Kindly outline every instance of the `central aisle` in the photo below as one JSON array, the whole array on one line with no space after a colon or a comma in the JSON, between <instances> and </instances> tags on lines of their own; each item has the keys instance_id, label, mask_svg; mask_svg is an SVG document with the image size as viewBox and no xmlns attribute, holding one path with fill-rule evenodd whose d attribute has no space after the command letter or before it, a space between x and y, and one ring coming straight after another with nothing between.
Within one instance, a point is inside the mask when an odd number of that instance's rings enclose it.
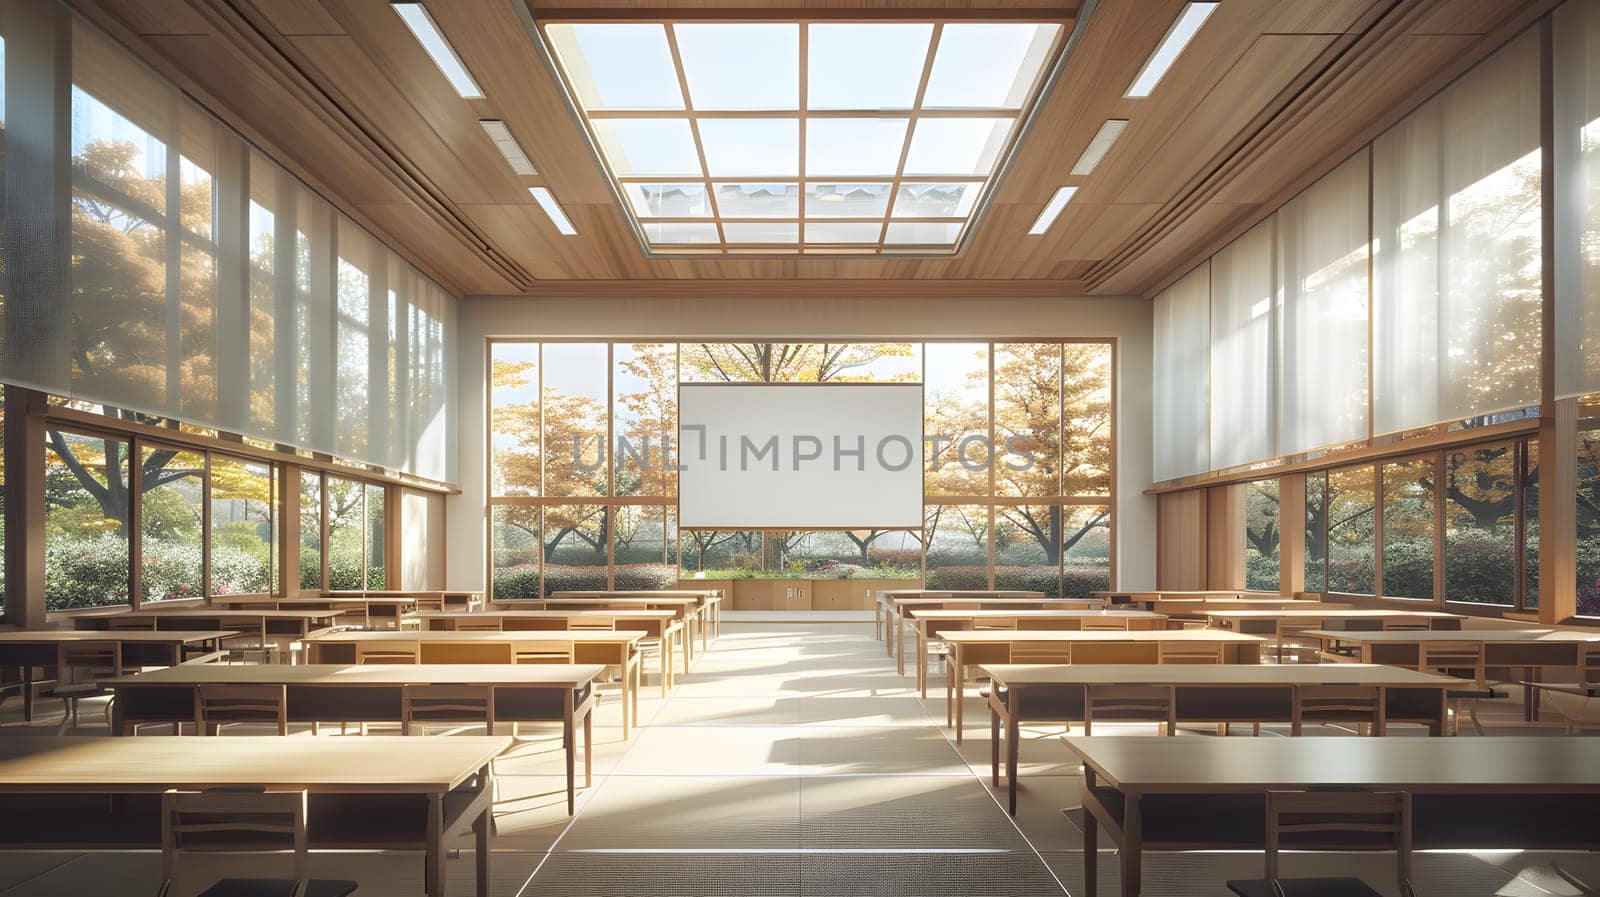
<instances>
[{"instance_id":1,"label":"central aisle","mask_svg":"<svg viewBox=\"0 0 1600 897\"><path fill-rule=\"evenodd\" d=\"M569 826L556 838L523 892L529 895L1046 895L1065 891L946 736L913 691L911 678L898 676L869 624L795 623L725 624L722 634L668 699L652 699L642 715L646 724L630 746L597 744L596 780ZM962 747L986 775L987 727ZM942 692L929 705L942 707Z\"/></svg>"}]
</instances>

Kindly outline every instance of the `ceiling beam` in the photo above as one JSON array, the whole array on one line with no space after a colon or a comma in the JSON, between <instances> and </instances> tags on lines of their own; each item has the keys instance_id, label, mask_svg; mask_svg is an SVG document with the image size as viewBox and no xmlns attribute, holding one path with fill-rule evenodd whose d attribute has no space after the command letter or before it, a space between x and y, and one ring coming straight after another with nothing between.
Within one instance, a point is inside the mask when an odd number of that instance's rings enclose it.
<instances>
[{"instance_id":1,"label":"ceiling beam","mask_svg":"<svg viewBox=\"0 0 1600 897\"><path fill-rule=\"evenodd\" d=\"M638 297L643 298L698 297L746 297L750 298L844 296L868 298L897 297L1042 298L1082 298L1088 295L1081 281L1048 279L1026 280L1004 279L925 279L834 278L781 280L747 279L651 279L629 280L541 280L522 294L528 298Z\"/></svg>"},{"instance_id":2,"label":"ceiling beam","mask_svg":"<svg viewBox=\"0 0 1600 897\"><path fill-rule=\"evenodd\" d=\"M723 23L781 21L902 21L991 22L1070 22L1076 19L1081 8L1077 5L1007 6L1003 7L881 6L818 6L802 3L774 4L770 6L635 6L583 7L543 6L529 0L527 7L537 22L609 22L713 21Z\"/></svg>"}]
</instances>

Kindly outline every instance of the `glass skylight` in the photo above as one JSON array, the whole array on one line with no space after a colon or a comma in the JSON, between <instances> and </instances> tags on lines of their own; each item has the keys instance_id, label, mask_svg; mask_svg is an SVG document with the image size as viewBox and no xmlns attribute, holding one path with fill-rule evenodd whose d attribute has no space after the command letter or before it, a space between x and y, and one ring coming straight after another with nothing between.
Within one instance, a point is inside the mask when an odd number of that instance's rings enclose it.
<instances>
[{"instance_id":1,"label":"glass skylight","mask_svg":"<svg viewBox=\"0 0 1600 897\"><path fill-rule=\"evenodd\" d=\"M544 22L541 34L647 249L660 253L833 253L947 254L957 249L1051 68L1060 56L1065 28L1057 22L708 22Z\"/></svg>"}]
</instances>

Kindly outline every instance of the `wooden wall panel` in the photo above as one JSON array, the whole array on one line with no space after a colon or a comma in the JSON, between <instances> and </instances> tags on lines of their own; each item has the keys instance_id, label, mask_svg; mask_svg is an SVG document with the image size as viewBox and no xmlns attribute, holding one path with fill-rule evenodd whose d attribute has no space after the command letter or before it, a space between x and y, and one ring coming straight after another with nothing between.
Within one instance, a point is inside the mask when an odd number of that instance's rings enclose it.
<instances>
[{"instance_id":1,"label":"wooden wall panel","mask_svg":"<svg viewBox=\"0 0 1600 897\"><path fill-rule=\"evenodd\" d=\"M1157 532L1156 587L1160 589L1181 590L1201 590L1207 588L1207 490L1198 489L1157 496Z\"/></svg>"},{"instance_id":2,"label":"wooden wall panel","mask_svg":"<svg viewBox=\"0 0 1600 897\"><path fill-rule=\"evenodd\" d=\"M1247 485L1243 484L1231 484L1207 489L1207 551L1206 588L1228 590L1245 588L1245 514Z\"/></svg>"}]
</instances>

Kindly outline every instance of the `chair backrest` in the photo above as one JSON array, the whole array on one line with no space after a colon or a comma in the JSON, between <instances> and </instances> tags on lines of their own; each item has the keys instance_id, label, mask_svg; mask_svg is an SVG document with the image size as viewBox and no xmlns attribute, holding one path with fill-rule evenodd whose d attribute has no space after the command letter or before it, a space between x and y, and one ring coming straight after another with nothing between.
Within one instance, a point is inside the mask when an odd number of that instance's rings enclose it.
<instances>
[{"instance_id":1,"label":"chair backrest","mask_svg":"<svg viewBox=\"0 0 1600 897\"><path fill-rule=\"evenodd\" d=\"M105 641L62 642L57 652L61 678L78 677L89 679L122 675L120 644L113 639Z\"/></svg>"},{"instance_id":2,"label":"chair backrest","mask_svg":"<svg viewBox=\"0 0 1600 897\"><path fill-rule=\"evenodd\" d=\"M1086 616L1081 619L1081 628L1086 631L1127 631L1130 618L1121 616Z\"/></svg>"},{"instance_id":3,"label":"chair backrest","mask_svg":"<svg viewBox=\"0 0 1600 897\"><path fill-rule=\"evenodd\" d=\"M1219 642L1164 642L1159 644L1159 661L1164 664L1195 664L1210 665L1223 664L1225 660L1225 652L1223 644Z\"/></svg>"},{"instance_id":4,"label":"chair backrest","mask_svg":"<svg viewBox=\"0 0 1600 897\"><path fill-rule=\"evenodd\" d=\"M1073 617L1052 618L1032 617L1017 617L1016 622L1016 629L1020 631L1078 631L1083 628L1081 618Z\"/></svg>"},{"instance_id":5,"label":"chair backrest","mask_svg":"<svg viewBox=\"0 0 1600 897\"><path fill-rule=\"evenodd\" d=\"M521 664L573 664L573 644L568 641L540 641L519 642L515 646L515 662Z\"/></svg>"},{"instance_id":6,"label":"chair backrest","mask_svg":"<svg viewBox=\"0 0 1600 897\"><path fill-rule=\"evenodd\" d=\"M1432 629L1428 619L1411 617L1395 617L1383 619L1383 630L1388 631L1426 631Z\"/></svg>"},{"instance_id":7,"label":"chair backrest","mask_svg":"<svg viewBox=\"0 0 1600 897\"><path fill-rule=\"evenodd\" d=\"M607 615L586 615L571 617L566 621L568 630L575 631L586 631L613 630L617 627L615 617Z\"/></svg>"},{"instance_id":8,"label":"chair backrest","mask_svg":"<svg viewBox=\"0 0 1600 897\"><path fill-rule=\"evenodd\" d=\"M358 665L373 664L414 664L419 662L419 643L415 641L355 641L356 662Z\"/></svg>"},{"instance_id":9,"label":"chair backrest","mask_svg":"<svg viewBox=\"0 0 1600 897\"><path fill-rule=\"evenodd\" d=\"M1359 717L1363 721L1377 722L1380 690L1373 686L1321 685L1298 686L1295 690L1301 716L1316 718L1332 717L1344 720L1352 720Z\"/></svg>"},{"instance_id":10,"label":"chair backrest","mask_svg":"<svg viewBox=\"0 0 1600 897\"><path fill-rule=\"evenodd\" d=\"M1464 641L1444 641L1428 642L1419 643L1419 666L1421 671L1428 672L1437 671L1452 675L1460 671L1469 671L1472 680L1481 684L1485 679L1484 650L1482 642Z\"/></svg>"},{"instance_id":11,"label":"chair backrest","mask_svg":"<svg viewBox=\"0 0 1600 897\"><path fill-rule=\"evenodd\" d=\"M505 617L502 621L502 630L507 631L563 631L567 629L567 621L563 619L545 618Z\"/></svg>"},{"instance_id":12,"label":"chair backrest","mask_svg":"<svg viewBox=\"0 0 1600 897\"><path fill-rule=\"evenodd\" d=\"M1074 662L1076 650L1071 640L1047 640L1045 641L1016 641L1011 644L1010 661L1016 663L1064 664Z\"/></svg>"},{"instance_id":13,"label":"chair backrest","mask_svg":"<svg viewBox=\"0 0 1600 897\"><path fill-rule=\"evenodd\" d=\"M445 642L425 641L420 644L420 663L459 664L510 664L513 660L512 646L509 641L463 642Z\"/></svg>"},{"instance_id":14,"label":"chair backrest","mask_svg":"<svg viewBox=\"0 0 1600 897\"><path fill-rule=\"evenodd\" d=\"M1366 850L1395 851L1396 870L1400 893L1410 894L1411 842L1411 795L1401 792L1327 791L1274 792L1266 794L1266 876L1269 881L1279 880L1279 853L1281 849L1297 849L1341 851Z\"/></svg>"},{"instance_id":15,"label":"chair backrest","mask_svg":"<svg viewBox=\"0 0 1600 897\"><path fill-rule=\"evenodd\" d=\"M195 720L197 728L208 724L247 722L271 722L282 728L286 723L286 690L284 685L227 684L202 684L196 688Z\"/></svg>"},{"instance_id":16,"label":"chair backrest","mask_svg":"<svg viewBox=\"0 0 1600 897\"><path fill-rule=\"evenodd\" d=\"M497 616L480 616L457 617L453 618L455 631L499 631L503 629L503 619Z\"/></svg>"},{"instance_id":17,"label":"chair backrest","mask_svg":"<svg viewBox=\"0 0 1600 897\"><path fill-rule=\"evenodd\" d=\"M1585 643L1580 652L1580 665L1578 671L1580 685L1589 688L1600 687L1600 643Z\"/></svg>"},{"instance_id":18,"label":"chair backrest","mask_svg":"<svg viewBox=\"0 0 1600 897\"><path fill-rule=\"evenodd\" d=\"M1072 651L1071 662L1075 664L1154 664L1160 661L1159 645L1154 642L1131 641L1127 642L1090 642L1086 641L1075 644Z\"/></svg>"},{"instance_id":19,"label":"chair backrest","mask_svg":"<svg viewBox=\"0 0 1600 897\"><path fill-rule=\"evenodd\" d=\"M164 877L170 881L173 877L179 855L185 852L293 852L294 879L305 879L307 854L306 791L272 792L256 789L218 789L199 792L166 791L162 799L161 825Z\"/></svg>"}]
</instances>

